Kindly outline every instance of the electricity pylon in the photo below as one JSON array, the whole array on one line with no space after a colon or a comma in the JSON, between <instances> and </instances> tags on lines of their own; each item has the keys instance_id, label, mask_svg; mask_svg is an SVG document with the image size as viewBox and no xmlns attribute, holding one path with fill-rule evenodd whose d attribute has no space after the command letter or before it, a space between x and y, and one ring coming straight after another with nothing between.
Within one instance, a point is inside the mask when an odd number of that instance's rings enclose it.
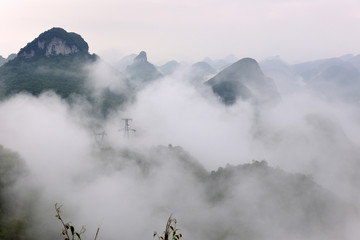
<instances>
[{"instance_id":1,"label":"electricity pylon","mask_svg":"<svg viewBox=\"0 0 360 240\"><path fill-rule=\"evenodd\" d=\"M136 132L136 130L131 128L130 127L130 122L133 120L130 118L125 118L121 119L123 120L125 125L123 131L124 129L124 137L129 138L130 136L130 132L133 131L131 132Z\"/></svg>"},{"instance_id":2,"label":"electricity pylon","mask_svg":"<svg viewBox=\"0 0 360 240\"><path fill-rule=\"evenodd\" d=\"M103 132L94 132L95 138L97 145L101 148L103 147L104 137L106 134L105 130L101 131Z\"/></svg>"}]
</instances>

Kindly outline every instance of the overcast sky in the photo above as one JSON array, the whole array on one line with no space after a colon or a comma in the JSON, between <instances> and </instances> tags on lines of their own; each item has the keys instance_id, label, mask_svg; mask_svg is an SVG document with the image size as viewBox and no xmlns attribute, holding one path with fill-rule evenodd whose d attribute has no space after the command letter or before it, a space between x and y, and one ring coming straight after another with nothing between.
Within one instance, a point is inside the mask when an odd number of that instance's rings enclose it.
<instances>
[{"instance_id":1,"label":"overcast sky","mask_svg":"<svg viewBox=\"0 0 360 240\"><path fill-rule=\"evenodd\" d=\"M143 50L147 51L149 60L155 63L167 60L199 61L208 56L214 59L222 58L229 54L235 54L238 58L252 57L260 61L267 57L278 56L290 63L328 57L339 56L350 53L360 54L360 0L354 0L79 0L75 1L71 0L0 0L0 55L6 56L11 53L17 52L41 33L55 26L63 28L68 31L79 33L89 44L91 53L103 54L113 52L120 56L139 52Z\"/></svg>"}]
</instances>

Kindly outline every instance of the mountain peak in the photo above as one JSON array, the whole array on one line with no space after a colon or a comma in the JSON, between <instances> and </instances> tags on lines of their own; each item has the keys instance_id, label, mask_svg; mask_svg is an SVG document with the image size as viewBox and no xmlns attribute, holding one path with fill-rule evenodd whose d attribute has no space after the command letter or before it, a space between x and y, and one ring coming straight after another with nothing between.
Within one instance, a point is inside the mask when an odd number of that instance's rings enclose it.
<instances>
[{"instance_id":1,"label":"mountain peak","mask_svg":"<svg viewBox=\"0 0 360 240\"><path fill-rule=\"evenodd\" d=\"M128 79L131 83L130 84L136 85L136 87L145 83L148 82L152 81L161 77L162 77L162 75L157 69L154 65L147 61L147 55L145 51L141 51L135 58L133 64L127 66L126 71L125 70Z\"/></svg>"},{"instance_id":2,"label":"mountain peak","mask_svg":"<svg viewBox=\"0 0 360 240\"><path fill-rule=\"evenodd\" d=\"M18 56L22 57L29 58L36 56L44 56L48 57L52 56L61 55L65 56L80 53L88 53L89 46L80 35L75 33L65 31L64 29L57 27L52 28L52 29L45 31L19 51Z\"/></svg>"},{"instance_id":3,"label":"mountain peak","mask_svg":"<svg viewBox=\"0 0 360 240\"><path fill-rule=\"evenodd\" d=\"M147 62L147 55L145 51L141 51L139 54L139 55L136 56L134 60L134 62Z\"/></svg>"},{"instance_id":4,"label":"mountain peak","mask_svg":"<svg viewBox=\"0 0 360 240\"><path fill-rule=\"evenodd\" d=\"M233 105L239 97L244 100L250 100L256 102L265 102L274 99L278 99L279 96L275 85L272 80L266 77L261 70L257 61L251 58L243 58L226 68L206 82L211 86L214 93L217 94L226 105Z\"/></svg>"}]
</instances>

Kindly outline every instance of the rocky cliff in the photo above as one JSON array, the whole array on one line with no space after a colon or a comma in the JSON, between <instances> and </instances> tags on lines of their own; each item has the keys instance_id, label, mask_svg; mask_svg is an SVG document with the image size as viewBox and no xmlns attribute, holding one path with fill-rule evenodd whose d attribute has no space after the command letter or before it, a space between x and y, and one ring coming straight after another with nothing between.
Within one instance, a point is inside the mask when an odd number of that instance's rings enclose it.
<instances>
[{"instance_id":1,"label":"rocky cliff","mask_svg":"<svg viewBox=\"0 0 360 240\"><path fill-rule=\"evenodd\" d=\"M36 56L45 56L47 57L61 55L65 56L80 53L88 53L88 45L81 36L75 33L68 32L61 28L55 27L41 34L35 39L19 51L18 56L26 58L30 58Z\"/></svg>"}]
</instances>

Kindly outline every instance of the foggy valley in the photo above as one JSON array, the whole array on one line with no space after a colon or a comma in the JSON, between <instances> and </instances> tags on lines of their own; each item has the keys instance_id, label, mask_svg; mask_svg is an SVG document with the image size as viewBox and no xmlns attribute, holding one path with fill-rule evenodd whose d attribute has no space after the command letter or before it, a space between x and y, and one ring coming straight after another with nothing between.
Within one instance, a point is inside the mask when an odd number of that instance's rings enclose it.
<instances>
[{"instance_id":1,"label":"foggy valley","mask_svg":"<svg viewBox=\"0 0 360 240\"><path fill-rule=\"evenodd\" d=\"M99 239L151 239L154 230L161 234L170 215L177 219L177 226L185 239L233 240L312 239L358 239L360 223L360 94L360 55L349 55L289 65L277 56L260 62L250 56L230 56L217 60L206 58L194 63L179 62L175 60L157 66L151 63L151 52L142 51L111 62L89 52L89 46L80 35L55 27L41 34L21 49L16 56L0 59L0 239L61 239L61 223L55 216L54 203L62 204L62 217L79 229L86 224L82 239L93 239L99 227ZM130 119L128 132L124 119Z\"/></svg>"}]
</instances>

